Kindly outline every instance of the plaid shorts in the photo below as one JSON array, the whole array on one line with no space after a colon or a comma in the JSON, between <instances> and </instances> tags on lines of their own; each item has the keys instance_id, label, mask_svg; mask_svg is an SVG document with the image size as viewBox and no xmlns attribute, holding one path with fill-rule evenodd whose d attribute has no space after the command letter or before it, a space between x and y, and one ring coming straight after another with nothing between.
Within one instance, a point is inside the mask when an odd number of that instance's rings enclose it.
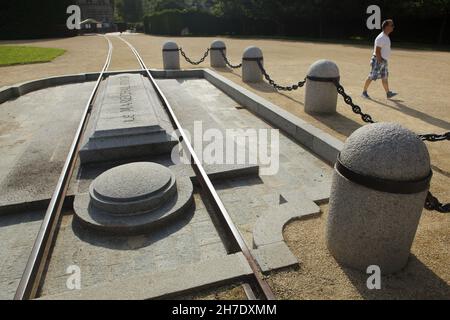
<instances>
[{"instance_id":1,"label":"plaid shorts","mask_svg":"<svg viewBox=\"0 0 450 320\"><path fill-rule=\"evenodd\" d=\"M369 78L374 81L378 79L384 79L388 78L389 73L388 70L388 61L384 59L383 59L381 63L378 62L376 56L374 55L371 60L370 64L371 66L371 70L369 74Z\"/></svg>"}]
</instances>

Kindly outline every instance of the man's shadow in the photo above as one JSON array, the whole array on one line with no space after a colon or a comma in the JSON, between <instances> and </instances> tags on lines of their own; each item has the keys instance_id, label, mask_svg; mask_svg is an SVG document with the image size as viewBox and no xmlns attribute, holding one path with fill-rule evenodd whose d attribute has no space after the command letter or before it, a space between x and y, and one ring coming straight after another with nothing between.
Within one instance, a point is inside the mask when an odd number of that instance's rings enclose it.
<instances>
[{"instance_id":1,"label":"man's shadow","mask_svg":"<svg viewBox=\"0 0 450 320\"><path fill-rule=\"evenodd\" d=\"M450 123L438 118L436 118L428 114L414 109L404 104L403 100L395 99L389 99L397 106L395 107L393 106L372 98L371 101L376 103L390 108L401 112L412 117L419 119L428 123L446 130L450 130Z\"/></svg>"}]
</instances>

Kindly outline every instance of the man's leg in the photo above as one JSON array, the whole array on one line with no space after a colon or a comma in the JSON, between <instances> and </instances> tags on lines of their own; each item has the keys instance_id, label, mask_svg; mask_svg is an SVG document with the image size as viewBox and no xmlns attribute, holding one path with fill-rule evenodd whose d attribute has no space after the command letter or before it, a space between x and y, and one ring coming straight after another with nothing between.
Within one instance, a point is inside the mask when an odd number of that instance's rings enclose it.
<instances>
[{"instance_id":1,"label":"man's leg","mask_svg":"<svg viewBox=\"0 0 450 320\"><path fill-rule=\"evenodd\" d=\"M368 78L365 83L364 88L364 92L368 92L367 91L372 81L372 79Z\"/></svg>"},{"instance_id":2,"label":"man's leg","mask_svg":"<svg viewBox=\"0 0 450 320\"><path fill-rule=\"evenodd\" d=\"M387 98L392 98L397 95L397 93L391 92L389 88L389 85L388 78L384 78L383 80L382 78L382 83L384 88L386 92Z\"/></svg>"},{"instance_id":3,"label":"man's leg","mask_svg":"<svg viewBox=\"0 0 450 320\"><path fill-rule=\"evenodd\" d=\"M384 78L383 80L382 78L382 83L384 88L386 92L386 94L390 91L389 89L389 85L388 78Z\"/></svg>"},{"instance_id":4,"label":"man's leg","mask_svg":"<svg viewBox=\"0 0 450 320\"><path fill-rule=\"evenodd\" d=\"M373 80L369 77L366 81L364 87L364 89L362 95L363 98L370 99L370 97L367 92L368 89L372 81Z\"/></svg>"}]
</instances>

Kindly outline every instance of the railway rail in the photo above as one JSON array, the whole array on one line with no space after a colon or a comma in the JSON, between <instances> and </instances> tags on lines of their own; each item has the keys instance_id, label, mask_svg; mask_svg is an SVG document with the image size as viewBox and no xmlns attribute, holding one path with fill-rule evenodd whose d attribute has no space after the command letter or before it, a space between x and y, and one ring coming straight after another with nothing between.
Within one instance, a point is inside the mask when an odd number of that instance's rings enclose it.
<instances>
[{"instance_id":1,"label":"railway rail","mask_svg":"<svg viewBox=\"0 0 450 320\"><path fill-rule=\"evenodd\" d=\"M108 52L105 63L101 71L84 109L80 122L56 186L37 236L20 282L14 297L15 300L22 300L33 299L37 297L39 288L44 278L46 265L49 260L56 237L61 217L61 212L71 178L75 168L82 138L88 122L101 83L107 76L106 74L111 64L113 45L108 36L103 35L108 44ZM191 159L192 166L202 191L207 201L225 233L225 239L230 244L228 249L229 253L242 252L252 270L252 275L244 279L243 287L248 299L274 300L275 297L271 289L262 276L261 270L251 252L227 211L187 137L169 102L153 77L139 53L131 43L121 37L116 37L123 41L130 49L136 58L144 75L148 78L168 114L174 128L178 133L178 138L185 152Z\"/></svg>"}]
</instances>

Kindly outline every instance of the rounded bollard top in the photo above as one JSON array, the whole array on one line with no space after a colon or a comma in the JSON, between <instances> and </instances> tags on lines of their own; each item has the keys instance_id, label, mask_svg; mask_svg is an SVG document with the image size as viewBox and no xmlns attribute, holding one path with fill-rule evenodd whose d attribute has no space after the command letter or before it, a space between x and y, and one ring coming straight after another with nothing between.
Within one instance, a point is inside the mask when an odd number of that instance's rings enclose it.
<instances>
[{"instance_id":1,"label":"rounded bollard top","mask_svg":"<svg viewBox=\"0 0 450 320\"><path fill-rule=\"evenodd\" d=\"M339 69L338 67L333 61L327 60L322 59L315 62L311 65L308 72L308 76L324 78L332 78L339 77L340 75Z\"/></svg>"},{"instance_id":2,"label":"rounded bollard top","mask_svg":"<svg viewBox=\"0 0 450 320\"><path fill-rule=\"evenodd\" d=\"M168 40L170 41L166 41L163 45L163 50L174 50L178 49L178 46L176 42L172 41Z\"/></svg>"},{"instance_id":3,"label":"rounded bollard top","mask_svg":"<svg viewBox=\"0 0 450 320\"><path fill-rule=\"evenodd\" d=\"M246 58L263 58L263 54L260 48L253 46L249 47L248 47L244 50L243 57Z\"/></svg>"},{"instance_id":4,"label":"rounded bollard top","mask_svg":"<svg viewBox=\"0 0 450 320\"><path fill-rule=\"evenodd\" d=\"M347 140L340 154L341 163L354 172L365 175L378 178L400 181L404 181L422 179L428 176L430 172L430 159L427 147L416 134L398 124L392 123L376 123L363 126L354 132Z\"/></svg>"},{"instance_id":5,"label":"rounded bollard top","mask_svg":"<svg viewBox=\"0 0 450 320\"><path fill-rule=\"evenodd\" d=\"M211 48L217 48L215 49L222 48L226 48L226 46L224 42L220 40L214 40L211 44Z\"/></svg>"}]
</instances>

